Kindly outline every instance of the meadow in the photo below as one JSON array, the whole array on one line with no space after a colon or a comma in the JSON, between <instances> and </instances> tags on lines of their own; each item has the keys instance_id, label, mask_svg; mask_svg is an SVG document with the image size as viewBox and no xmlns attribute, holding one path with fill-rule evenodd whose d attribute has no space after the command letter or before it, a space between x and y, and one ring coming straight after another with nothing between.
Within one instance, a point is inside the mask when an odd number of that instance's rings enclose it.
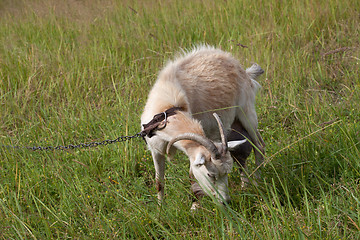
<instances>
[{"instance_id":1,"label":"meadow","mask_svg":"<svg viewBox=\"0 0 360 240\"><path fill-rule=\"evenodd\" d=\"M188 171L188 159L180 152L174 161L167 163L165 194L165 202L160 209L157 204L154 182L154 169L150 153L142 138L95 148L51 151L33 151L0 147L0 239L342 239L360 239L360 49L360 0L259 1L241 0L214 1L208 0L183 1L179 0L160 1L140 0L133 1L99 0L80 1L32 0L0 0L0 145L33 146L53 146L114 139L122 135L132 135L140 131L140 116L150 89L163 65L180 51L202 42L230 52L247 68L255 61L266 71L259 81L262 86L256 102L260 131L266 143L266 156L259 185L241 189L239 170L236 166L230 176L231 205L220 207L209 198L202 199L201 207L195 214L189 211L192 201ZM248 160L250 171L255 171L253 153Z\"/></svg>"}]
</instances>

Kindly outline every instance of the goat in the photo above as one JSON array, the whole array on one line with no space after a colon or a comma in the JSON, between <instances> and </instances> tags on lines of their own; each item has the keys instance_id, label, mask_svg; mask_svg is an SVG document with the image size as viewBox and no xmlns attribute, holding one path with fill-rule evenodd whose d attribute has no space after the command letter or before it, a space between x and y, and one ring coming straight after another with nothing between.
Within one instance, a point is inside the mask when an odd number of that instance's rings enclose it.
<instances>
[{"instance_id":1,"label":"goat","mask_svg":"<svg viewBox=\"0 0 360 240\"><path fill-rule=\"evenodd\" d=\"M241 67L240 63L228 53L210 46L199 46L188 52L185 52L173 61L168 62L166 66L161 70L155 83L149 94L141 119L142 126L151 120L153 116L173 107L179 108L176 114L165 118L162 123L163 127L152 136L145 137L148 147L152 154L156 172L155 177L159 203L163 200L164 190L165 155L171 159L178 148L190 158L190 176L194 176L200 186L198 186L205 194L212 195L222 202L228 202L230 198L228 192L228 173L232 171L233 160L229 152L236 151L245 141L235 137L235 141L226 141L233 123L242 132L248 132L247 136L252 142L257 166L263 162L264 143L257 129L258 123L255 108L255 95L260 86L256 80L263 72L260 66L256 64L245 70ZM199 189L193 189L196 196ZM217 113L212 118L211 113Z\"/></svg>"}]
</instances>

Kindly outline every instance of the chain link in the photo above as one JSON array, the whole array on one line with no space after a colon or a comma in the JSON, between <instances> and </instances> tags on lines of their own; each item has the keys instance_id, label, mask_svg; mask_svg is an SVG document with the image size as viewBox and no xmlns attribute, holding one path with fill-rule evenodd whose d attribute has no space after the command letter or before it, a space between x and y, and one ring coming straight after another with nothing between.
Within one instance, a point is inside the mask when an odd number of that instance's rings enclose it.
<instances>
[{"instance_id":1,"label":"chain link","mask_svg":"<svg viewBox=\"0 0 360 240\"><path fill-rule=\"evenodd\" d=\"M69 150L83 148L90 148L99 146L103 145L104 146L115 143L127 141L135 138L149 136L147 137L151 137L154 135L153 131L163 129L166 125L167 117L176 114L177 110L183 109L179 107L173 107L160 114L156 114L151 121L147 124L143 125L144 129L142 131L131 136L121 136L113 140L106 140L99 142L95 142L81 143L77 145L71 145L73 144L62 146L64 145L54 146L36 146L32 147L24 146L0 145L0 149L2 147L16 149L26 149L36 151L42 151L65 150ZM159 124L165 119L165 124L162 128L158 128Z\"/></svg>"},{"instance_id":2,"label":"chain link","mask_svg":"<svg viewBox=\"0 0 360 240\"><path fill-rule=\"evenodd\" d=\"M99 146L104 146L115 143L120 142L124 142L130 140L134 138L142 137L144 135L141 133L137 133L137 134L130 136L121 136L113 140L106 140L99 142L94 142L82 143L75 145L71 145L73 144L62 146L64 145L54 146L43 146L45 147L39 146L29 147L25 146L21 147L22 146L12 146L8 145L2 147L9 148L19 149L23 148L35 151L43 151L64 150L68 150L84 148L91 148Z\"/></svg>"}]
</instances>

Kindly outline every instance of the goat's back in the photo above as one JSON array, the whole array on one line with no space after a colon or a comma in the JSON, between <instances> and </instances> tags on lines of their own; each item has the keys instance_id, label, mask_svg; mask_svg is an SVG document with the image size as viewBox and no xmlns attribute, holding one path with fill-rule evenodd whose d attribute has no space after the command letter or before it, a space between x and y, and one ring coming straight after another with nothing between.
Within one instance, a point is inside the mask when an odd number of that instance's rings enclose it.
<instances>
[{"instance_id":1,"label":"goat's back","mask_svg":"<svg viewBox=\"0 0 360 240\"><path fill-rule=\"evenodd\" d=\"M192 51L184 56L177 59L172 63L167 66L173 69L176 80L181 86L185 92L190 105L190 109L193 114L195 114L210 110L225 108L237 105L239 96L241 95L242 89L250 87L251 81L240 65L238 61L229 54L220 50L207 47L202 47Z\"/></svg>"},{"instance_id":2,"label":"goat's back","mask_svg":"<svg viewBox=\"0 0 360 240\"><path fill-rule=\"evenodd\" d=\"M248 73L241 67L240 63L227 52L207 46L200 46L168 63L160 73L158 79L150 93L146 108L149 113L147 118L155 114L166 110L166 107L176 106L184 108L200 121L207 136L213 139L219 137L217 124L211 114L215 111L221 116L225 129L229 129L239 111L254 104L256 92L259 86L253 77L255 70L253 69Z\"/></svg>"},{"instance_id":3,"label":"goat's back","mask_svg":"<svg viewBox=\"0 0 360 240\"><path fill-rule=\"evenodd\" d=\"M237 109L247 108L247 104L254 104L256 90L259 86L241 66L239 62L229 53L211 47L203 46L195 49L189 53L183 55L167 65L164 70L168 69L174 72L174 79L182 88L185 92L189 105L189 109L195 118L201 121L205 132L210 138L218 138L218 129L217 124L212 115L214 111L218 112L224 124L225 129L229 129L237 114Z\"/></svg>"}]
</instances>

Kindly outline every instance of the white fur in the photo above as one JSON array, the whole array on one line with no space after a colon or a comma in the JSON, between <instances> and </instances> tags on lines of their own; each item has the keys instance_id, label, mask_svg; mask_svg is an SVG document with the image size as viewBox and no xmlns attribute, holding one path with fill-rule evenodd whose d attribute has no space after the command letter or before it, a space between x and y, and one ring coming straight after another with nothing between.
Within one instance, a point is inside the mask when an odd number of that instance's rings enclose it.
<instances>
[{"instance_id":1,"label":"white fur","mask_svg":"<svg viewBox=\"0 0 360 240\"><path fill-rule=\"evenodd\" d=\"M168 118L166 127L156 132L156 135L151 138L146 137L147 144L152 153L156 171L156 179L159 192L158 197L161 202L164 195L164 178L166 146L169 141L180 134L189 132L205 136L210 139L216 141L220 140L218 125L211 113L216 112L220 115L225 130L229 131L232 124L237 117L249 135L255 147L256 161L258 165L262 162L263 142L257 130L258 123L255 108L255 95L260 85L255 79L264 72L256 63L245 71L236 59L228 53L216 48L203 45L182 54L173 61L168 62L159 74L158 78L149 94L141 119L142 124L148 123L154 115L163 112L172 107L182 107L184 110ZM215 161L204 147L192 141L182 140L173 145L188 155L191 163L190 171L195 177L204 191L215 196L219 199L228 200L227 175L231 170L233 161L228 152L220 161ZM174 153L175 147L170 151ZM231 147L237 145L232 143ZM240 141L239 144L245 141Z\"/></svg>"}]
</instances>

